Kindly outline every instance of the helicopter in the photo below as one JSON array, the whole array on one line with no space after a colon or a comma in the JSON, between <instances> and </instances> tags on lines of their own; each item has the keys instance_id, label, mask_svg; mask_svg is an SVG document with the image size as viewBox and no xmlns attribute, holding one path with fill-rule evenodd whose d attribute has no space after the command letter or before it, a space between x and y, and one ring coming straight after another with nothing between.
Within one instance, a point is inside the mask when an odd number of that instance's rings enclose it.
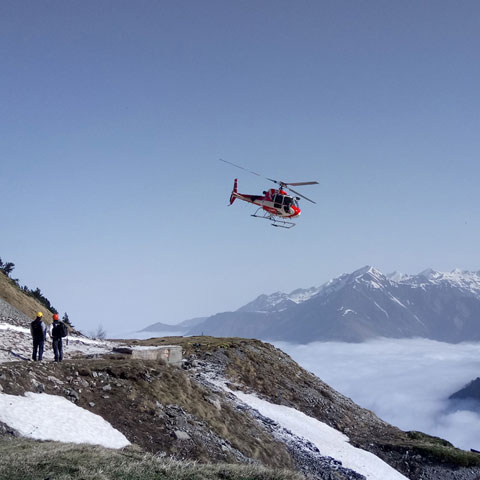
<instances>
[{"instance_id":1,"label":"helicopter","mask_svg":"<svg viewBox=\"0 0 480 480\"><path fill-rule=\"evenodd\" d=\"M317 203L307 197L292 189L291 186L301 186L318 184L318 181L300 182L287 182L279 181L266 177L223 159L218 159L221 161L266 179L278 185L278 188L273 188L263 191L263 195L242 194L238 192L238 179L235 179L233 189L230 198L230 206L237 198L244 201L258 206L257 210L251 216L257 218L262 218L270 221L272 226L289 229L297 225L290 220L297 217L302 213L298 203L300 197L309 201L314 204ZM289 195L285 190L288 190L299 196Z\"/></svg>"}]
</instances>

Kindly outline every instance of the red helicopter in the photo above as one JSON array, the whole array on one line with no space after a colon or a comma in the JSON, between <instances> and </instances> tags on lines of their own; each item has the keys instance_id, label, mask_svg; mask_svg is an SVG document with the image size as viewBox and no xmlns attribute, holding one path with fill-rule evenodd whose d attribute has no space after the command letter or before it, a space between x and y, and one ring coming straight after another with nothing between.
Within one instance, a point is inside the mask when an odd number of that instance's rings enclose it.
<instances>
[{"instance_id":1,"label":"red helicopter","mask_svg":"<svg viewBox=\"0 0 480 480\"><path fill-rule=\"evenodd\" d=\"M285 182L263 177L279 185L278 189L272 188L263 192L263 195L240 194L237 189L237 179L234 180L234 186L230 198L230 205L232 205L236 198L258 206L259 208L250 216L266 219L272 222L272 226L284 228L292 228L296 224L289 220L298 217L301 213L298 203L300 197L314 203L314 201L290 188L290 186L298 186L318 184L318 181L302 182ZM221 159L219 160L258 176L263 176L231 162ZM295 197L288 194L285 190L289 190L299 196Z\"/></svg>"}]
</instances>

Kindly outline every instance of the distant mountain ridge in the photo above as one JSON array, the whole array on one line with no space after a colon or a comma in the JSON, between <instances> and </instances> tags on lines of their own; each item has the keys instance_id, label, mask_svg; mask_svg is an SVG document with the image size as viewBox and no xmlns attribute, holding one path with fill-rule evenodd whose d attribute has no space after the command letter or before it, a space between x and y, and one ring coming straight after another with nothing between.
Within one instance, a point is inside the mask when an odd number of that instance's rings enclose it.
<instances>
[{"instance_id":1,"label":"distant mountain ridge","mask_svg":"<svg viewBox=\"0 0 480 480\"><path fill-rule=\"evenodd\" d=\"M396 272L386 275L374 267L366 266L351 273L342 275L327 282L323 286L295 290L288 294L277 292L270 295L261 295L236 311L216 314L185 330L186 335L202 334L220 336L235 336L306 343L314 341L339 341L360 342L376 337L405 338L420 337L453 343L480 340L480 272L461 271L457 269L450 272L439 272L429 269L415 275L407 275Z\"/></svg>"},{"instance_id":2,"label":"distant mountain ridge","mask_svg":"<svg viewBox=\"0 0 480 480\"><path fill-rule=\"evenodd\" d=\"M148 326L139 331L142 332L177 332L194 326L204 321L207 317L197 317L183 321L178 324L165 324L161 322L156 323Z\"/></svg>"},{"instance_id":3,"label":"distant mountain ridge","mask_svg":"<svg viewBox=\"0 0 480 480\"><path fill-rule=\"evenodd\" d=\"M476 402L480 408L480 377L478 377L474 380L473 380L467 385L461 389L450 396L449 399L472 400Z\"/></svg>"}]
</instances>

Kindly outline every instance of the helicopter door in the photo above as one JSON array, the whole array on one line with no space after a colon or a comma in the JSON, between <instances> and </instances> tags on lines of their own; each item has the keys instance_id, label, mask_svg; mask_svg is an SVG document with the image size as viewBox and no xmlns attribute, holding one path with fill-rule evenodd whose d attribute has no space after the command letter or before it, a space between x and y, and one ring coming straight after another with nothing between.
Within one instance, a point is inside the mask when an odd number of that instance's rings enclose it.
<instances>
[{"instance_id":1,"label":"helicopter door","mask_svg":"<svg viewBox=\"0 0 480 480\"><path fill-rule=\"evenodd\" d=\"M276 194L273 198L274 206L274 208L279 209L283 208L282 207L283 199L283 195Z\"/></svg>"}]
</instances>

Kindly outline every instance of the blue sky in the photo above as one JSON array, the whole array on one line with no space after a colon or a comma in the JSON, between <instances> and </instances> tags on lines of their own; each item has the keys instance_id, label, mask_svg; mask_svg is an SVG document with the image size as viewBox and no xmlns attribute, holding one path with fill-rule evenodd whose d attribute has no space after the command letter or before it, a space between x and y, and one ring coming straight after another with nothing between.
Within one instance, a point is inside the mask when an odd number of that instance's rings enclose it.
<instances>
[{"instance_id":1,"label":"blue sky","mask_svg":"<svg viewBox=\"0 0 480 480\"><path fill-rule=\"evenodd\" d=\"M262 293L319 285L335 276L370 263L385 272L416 273L426 268L480 270L478 251L480 236L478 197L480 131L479 60L480 5L473 1L378 2L330 1L3 1L0 5L0 177L2 186L0 256L17 264L13 275L32 288L39 286L60 312L67 311L76 327L89 331L101 324L110 332L125 331L160 321L168 323L237 308ZM220 157L282 181L318 180L321 185L304 187L301 192L317 201L317 206L301 201L302 215L295 228L286 231L250 217L252 206L238 202L226 208L235 176L243 193L261 193L270 183L217 161Z\"/></svg>"}]
</instances>

